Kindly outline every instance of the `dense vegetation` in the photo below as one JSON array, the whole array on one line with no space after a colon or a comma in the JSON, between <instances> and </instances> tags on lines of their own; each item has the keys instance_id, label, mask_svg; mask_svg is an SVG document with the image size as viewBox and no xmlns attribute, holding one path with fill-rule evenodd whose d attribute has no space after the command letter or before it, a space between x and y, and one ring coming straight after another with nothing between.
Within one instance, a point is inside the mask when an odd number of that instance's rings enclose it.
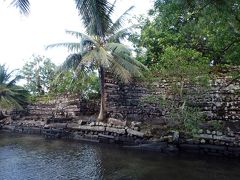
<instances>
[{"instance_id":1,"label":"dense vegetation","mask_svg":"<svg viewBox=\"0 0 240 180\"><path fill-rule=\"evenodd\" d=\"M54 74L56 69L56 65L53 63L52 63L50 59L43 56L37 56L33 55L29 60L27 60L23 67L21 71L22 75L26 81L26 83L25 88L34 95L38 94L39 95L43 95L47 92L49 91L51 81L54 79Z\"/></svg>"},{"instance_id":2,"label":"dense vegetation","mask_svg":"<svg viewBox=\"0 0 240 180\"><path fill-rule=\"evenodd\" d=\"M79 66L82 58L82 57L79 53L77 54L72 54L68 56L61 66L58 67L55 72L55 77L51 83L51 87L50 94L61 94L65 93L76 94L80 94L82 98L88 99L95 98L99 99L99 84L100 86L99 81L97 74L97 72L91 67Z\"/></svg>"},{"instance_id":3,"label":"dense vegetation","mask_svg":"<svg viewBox=\"0 0 240 180\"><path fill-rule=\"evenodd\" d=\"M207 61L207 63L212 65L223 64L239 65L239 55L240 51L239 47L240 39L240 4L240 0L231 0L227 1L223 0L198 0L194 1L188 0L165 0L167 1L156 0L154 7L149 13L150 15L145 19L145 23L141 33L139 45L145 47L147 51L146 53L145 64L161 64L162 58L166 53L169 53L169 49L175 48L180 53L184 52L188 56L188 60L193 61Z\"/></svg>"}]
</instances>

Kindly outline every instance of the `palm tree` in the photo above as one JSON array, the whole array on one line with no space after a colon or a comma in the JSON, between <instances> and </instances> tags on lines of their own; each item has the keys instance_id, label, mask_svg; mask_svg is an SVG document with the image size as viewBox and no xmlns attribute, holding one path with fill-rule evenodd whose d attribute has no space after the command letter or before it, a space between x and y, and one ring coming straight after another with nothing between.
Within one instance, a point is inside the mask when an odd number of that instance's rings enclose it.
<instances>
[{"instance_id":1,"label":"palm tree","mask_svg":"<svg viewBox=\"0 0 240 180\"><path fill-rule=\"evenodd\" d=\"M30 4L29 0L12 0L11 4L17 8L19 9L20 13L27 15L29 14L30 8Z\"/></svg>"},{"instance_id":2,"label":"palm tree","mask_svg":"<svg viewBox=\"0 0 240 180\"><path fill-rule=\"evenodd\" d=\"M5 67L5 65L0 65L0 109L6 109L17 108L21 109L23 106L27 104L28 100L28 92L21 87L16 85L16 82L21 78L20 76L16 76L13 78L11 78L13 71L9 73L6 71L8 71Z\"/></svg>"},{"instance_id":3,"label":"palm tree","mask_svg":"<svg viewBox=\"0 0 240 180\"><path fill-rule=\"evenodd\" d=\"M111 20L110 15L112 14L115 4L110 4L105 0L88 0L89 3L92 2L91 6L85 3L87 0L85 1L80 1L77 5L83 20L86 30L88 34L84 34L79 32L73 31L66 31L66 33L74 36L81 41L78 43L61 43L49 45L47 48L52 47L57 47L61 46L66 47L71 50L77 52L81 54L81 58L77 61L78 63L77 67L86 66L93 66L98 69L99 73L100 83L101 101L101 105L100 112L98 118L99 121L103 121L106 117L105 106L104 84L105 80L105 70L109 71L125 82L129 82L132 76L142 76L141 70L147 68L139 62L134 59L131 55L131 50L124 45L119 43L121 38L125 37L129 33L128 28L119 30L122 26L122 22L128 13L133 7L131 7L126 11L114 22ZM71 60L70 58L69 62L73 64ZM63 63L66 64L67 62Z\"/></svg>"}]
</instances>

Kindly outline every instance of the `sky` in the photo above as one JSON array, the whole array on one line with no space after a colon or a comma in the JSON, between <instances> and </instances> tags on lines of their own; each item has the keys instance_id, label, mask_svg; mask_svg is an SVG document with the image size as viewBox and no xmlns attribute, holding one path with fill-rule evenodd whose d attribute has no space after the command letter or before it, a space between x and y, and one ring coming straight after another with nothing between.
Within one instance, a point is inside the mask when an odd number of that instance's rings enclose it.
<instances>
[{"instance_id":1,"label":"sky","mask_svg":"<svg viewBox=\"0 0 240 180\"><path fill-rule=\"evenodd\" d=\"M72 30L81 32L85 32L81 23L81 19L77 11L73 0L30 0L31 6L31 10L30 15L26 16L20 14L16 8L9 5L12 0L0 0L0 64L5 64L10 69L20 69L24 64L24 62L30 58L32 54L45 56L51 59L57 65L61 64L71 52L64 48L54 48L46 50L45 47L50 44L65 42L76 42L76 39L69 35L65 34L65 30ZM152 7L152 0L118 0L116 5L115 12L113 17L116 17L121 14L132 5L136 7L131 11L131 16L142 14L146 14L148 10Z\"/></svg>"}]
</instances>

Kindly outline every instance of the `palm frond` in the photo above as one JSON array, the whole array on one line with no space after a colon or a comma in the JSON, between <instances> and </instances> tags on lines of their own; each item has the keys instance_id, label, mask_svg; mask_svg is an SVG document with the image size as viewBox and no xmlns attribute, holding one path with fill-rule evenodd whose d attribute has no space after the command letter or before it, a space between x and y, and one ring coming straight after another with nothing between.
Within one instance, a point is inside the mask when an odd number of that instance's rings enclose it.
<instances>
[{"instance_id":1,"label":"palm frond","mask_svg":"<svg viewBox=\"0 0 240 180\"><path fill-rule=\"evenodd\" d=\"M107 47L111 52L113 55L117 56L126 61L127 61L133 65L138 67L143 70L148 70L147 67L140 62L134 59L131 55L131 50L126 46L122 44L118 43L109 43L108 42Z\"/></svg>"},{"instance_id":2,"label":"palm frond","mask_svg":"<svg viewBox=\"0 0 240 180\"><path fill-rule=\"evenodd\" d=\"M108 42L111 42L120 43L120 40L125 38L126 37L130 35L133 29L139 28L139 24L135 24L133 25L128 27L120 30L115 33L111 33L107 39L108 39Z\"/></svg>"},{"instance_id":3,"label":"palm frond","mask_svg":"<svg viewBox=\"0 0 240 180\"><path fill-rule=\"evenodd\" d=\"M115 7L115 5L117 1L118 0L115 0L112 4L110 8L109 9L107 16L108 14L108 16L111 15Z\"/></svg>"},{"instance_id":4,"label":"palm frond","mask_svg":"<svg viewBox=\"0 0 240 180\"><path fill-rule=\"evenodd\" d=\"M126 83L130 82L131 78L132 77L130 72L124 68L121 64L116 61L115 60L113 64L112 62L112 66L109 69L110 72L123 82Z\"/></svg>"},{"instance_id":5,"label":"palm frond","mask_svg":"<svg viewBox=\"0 0 240 180\"><path fill-rule=\"evenodd\" d=\"M139 77L142 76L141 70L140 67L137 66L130 61L128 61L122 58L122 56L117 56L119 55L114 54L114 60L113 65L116 61L119 64L131 74L131 76L135 77Z\"/></svg>"},{"instance_id":6,"label":"palm frond","mask_svg":"<svg viewBox=\"0 0 240 180\"><path fill-rule=\"evenodd\" d=\"M131 62L132 64L138 67L142 70L148 71L150 69L146 68L148 67L146 66L140 62L133 58L132 57Z\"/></svg>"},{"instance_id":7,"label":"palm frond","mask_svg":"<svg viewBox=\"0 0 240 180\"><path fill-rule=\"evenodd\" d=\"M90 50L92 51L85 52L83 56L82 55L82 59L81 64L84 65L90 65L88 64L92 63L96 62L95 56L96 58L96 52L95 51L97 50Z\"/></svg>"},{"instance_id":8,"label":"palm frond","mask_svg":"<svg viewBox=\"0 0 240 180\"><path fill-rule=\"evenodd\" d=\"M129 48L126 46L122 44L118 43L108 43L106 46L106 48L110 51L115 53L116 54L122 55L127 54L125 55L131 56L131 52Z\"/></svg>"},{"instance_id":9,"label":"palm frond","mask_svg":"<svg viewBox=\"0 0 240 180\"><path fill-rule=\"evenodd\" d=\"M83 56L81 63L83 65L87 66L93 63L93 64L97 63L95 64L100 65L99 58L99 54L98 49L94 48L96 49L90 50L92 51L87 51Z\"/></svg>"},{"instance_id":10,"label":"palm frond","mask_svg":"<svg viewBox=\"0 0 240 180\"><path fill-rule=\"evenodd\" d=\"M105 50L104 48L100 47L99 47L85 53L82 58L81 64L85 65L86 66L90 66L88 65L96 63L96 66L100 66L100 65L104 67L109 67L111 64L109 60L113 58L110 53Z\"/></svg>"},{"instance_id":11,"label":"palm frond","mask_svg":"<svg viewBox=\"0 0 240 180\"><path fill-rule=\"evenodd\" d=\"M85 51L89 49L89 47L96 46L97 42L94 39L87 35L83 33L75 31L72 31L66 30L66 33L74 36L79 39L80 39L80 42L71 42L61 43L51 44L46 47L46 49L57 47L64 47L71 51L78 53L83 53Z\"/></svg>"},{"instance_id":12,"label":"palm frond","mask_svg":"<svg viewBox=\"0 0 240 180\"><path fill-rule=\"evenodd\" d=\"M111 53L113 57L113 61L111 61L112 65L110 68L117 73L118 77L126 82L127 81L129 81L129 79L132 75L134 77L138 77L142 76L142 70L146 70L147 68L140 62L134 59L131 55L131 50L126 46L122 44L116 43L108 43L106 46L106 47ZM120 70L114 69L116 68L120 68L121 65L121 69ZM119 74L120 71L126 74ZM123 79L126 78L126 80Z\"/></svg>"},{"instance_id":13,"label":"palm frond","mask_svg":"<svg viewBox=\"0 0 240 180\"><path fill-rule=\"evenodd\" d=\"M3 85L0 85L0 108L4 108L9 109L13 107L20 109L22 108L22 106L28 102L28 92L21 87L17 86L8 87Z\"/></svg>"},{"instance_id":14,"label":"palm frond","mask_svg":"<svg viewBox=\"0 0 240 180\"><path fill-rule=\"evenodd\" d=\"M71 69L76 69L80 63L82 58L81 54L77 53L69 55L59 68L61 71L65 71Z\"/></svg>"},{"instance_id":15,"label":"palm frond","mask_svg":"<svg viewBox=\"0 0 240 180\"><path fill-rule=\"evenodd\" d=\"M108 32L108 34L113 34L121 28L123 27L123 22L127 19L125 19L129 14L129 12L135 7L133 6L132 6L126 10L112 25L109 29Z\"/></svg>"},{"instance_id":16,"label":"palm frond","mask_svg":"<svg viewBox=\"0 0 240 180\"><path fill-rule=\"evenodd\" d=\"M83 22L88 34L97 36L104 37L112 22L110 16L109 12L111 12L111 4L106 0L75 0L76 6L79 11L80 16L81 15Z\"/></svg>"},{"instance_id":17,"label":"palm frond","mask_svg":"<svg viewBox=\"0 0 240 180\"><path fill-rule=\"evenodd\" d=\"M83 39L87 39L94 42L94 40L89 36L83 33L75 31L65 30L66 34L69 34L77 38L77 39L81 39L79 38Z\"/></svg>"},{"instance_id":18,"label":"palm frond","mask_svg":"<svg viewBox=\"0 0 240 180\"><path fill-rule=\"evenodd\" d=\"M7 83L7 87L10 87L15 85L17 81L18 81L23 78L22 76L18 75L16 77Z\"/></svg>"},{"instance_id":19,"label":"palm frond","mask_svg":"<svg viewBox=\"0 0 240 180\"><path fill-rule=\"evenodd\" d=\"M6 79L6 76L5 65L1 65L0 68L0 83L4 83Z\"/></svg>"},{"instance_id":20,"label":"palm frond","mask_svg":"<svg viewBox=\"0 0 240 180\"><path fill-rule=\"evenodd\" d=\"M16 103L20 105L21 106L17 108L21 108L24 105L28 103L28 100L29 92L23 88L19 86L14 86L13 88L12 86L12 90L13 92L12 97L16 102Z\"/></svg>"},{"instance_id":21,"label":"palm frond","mask_svg":"<svg viewBox=\"0 0 240 180\"><path fill-rule=\"evenodd\" d=\"M58 47L64 47L68 49L70 51L75 52L79 52L81 49L80 43L68 42L70 43L61 43L51 44L46 47L46 49Z\"/></svg>"},{"instance_id":22,"label":"palm frond","mask_svg":"<svg viewBox=\"0 0 240 180\"><path fill-rule=\"evenodd\" d=\"M104 67L109 67L111 63L110 62L113 58L111 54L107 51L106 50L105 48L100 47L98 50L97 56L97 60L98 64L103 66Z\"/></svg>"},{"instance_id":23,"label":"palm frond","mask_svg":"<svg viewBox=\"0 0 240 180\"><path fill-rule=\"evenodd\" d=\"M6 65L0 65L0 84L6 84L10 82L8 81L12 81L10 79L12 75L16 70L12 70L11 72L8 72L8 69L4 66Z\"/></svg>"},{"instance_id":24,"label":"palm frond","mask_svg":"<svg viewBox=\"0 0 240 180\"><path fill-rule=\"evenodd\" d=\"M0 102L0 107L6 109L12 109L10 108L14 107L18 109L22 109L22 107L18 101L17 102L13 96L4 96L6 97L1 97Z\"/></svg>"},{"instance_id":25,"label":"palm frond","mask_svg":"<svg viewBox=\"0 0 240 180\"><path fill-rule=\"evenodd\" d=\"M0 108L9 108L14 107L19 108L23 105L27 103L28 99L27 101L28 92L21 87L20 86L16 86L15 84L20 78L21 80L21 76L16 76L13 78L11 77L14 71L14 70L9 73L7 71L9 70L5 68L5 65L0 65Z\"/></svg>"},{"instance_id":26,"label":"palm frond","mask_svg":"<svg viewBox=\"0 0 240 180\"><path fill-rule=\"evenodd\" d=\"M20 13L26 15L28 15L30 11L30 4L29 0L14 0L11 2L11 6L12 5L19 9Z\"/></svg>"},{"instance_id":27,"label":"palm frond","mask_svg":"<svg viewBox=\"0 0 240 180\"><path fill-rule=\"evenodd\" d=\"M5 65L0 65L0 83L4 83L7 82L10 76L9 75L7 72L7 68L6 70Z\"/></svg>"},{"instance_id":28,"label":"palm frond","mask_svg":"<svg viewBox=\"0 0 240 180\"><path fill-rule=\"evenodd\" d=\"M120 57L126 61L127 61L133 65L139 67L141 70L148 71L148 69L145 65L138 61L130 55L130 54L119 51L113 51L112 53Z\"/></svg>"}]
</instances>

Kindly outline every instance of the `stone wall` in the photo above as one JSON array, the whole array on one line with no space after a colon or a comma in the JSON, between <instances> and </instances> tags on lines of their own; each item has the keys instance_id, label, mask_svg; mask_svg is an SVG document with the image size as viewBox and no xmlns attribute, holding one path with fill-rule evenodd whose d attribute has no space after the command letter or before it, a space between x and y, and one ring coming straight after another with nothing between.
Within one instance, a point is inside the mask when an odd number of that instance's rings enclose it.
<instances>
[{"instance_id":1,"label":"stone wall","mask_svg":"<svg viewBox=\"0 0 240 180\"><path fill-rule=\"evenodd\" d=\"M49 118L53 116L55 117L59 116L64 117L75 118L79 116L86 115L93 115L97 113L98 111L98 102L93 100L88 101L83 99L78 95L62 95L58 96L52 100L46 101L39 101L36 103L32 104L28 106L28 113L31 115L35 115L44 118Z\"/></svg>"},{"instance_id":2,"label":"stone wall","mask_svg":"<svg viewBox=\"0 0 240 180\"><path fill-rule=\"evenodd\" d=\"M147 96L151 94L151 90L148 89L145 83L141 82L134 81L129 84L121 84L114 80L114 78L109 74L107 74L105 86L106 100L106 107L109 118L110 117L129 120L138 121L148 121L151 119L152 121L156 120L160 122L163 121L164 112L162 111L164 110L155 103L144 103L142 102L142 98Z\"/></svg>"},{"instance_id":3,"label":"stone wall","mask_svg":"<svg viewBox=\"0 0 240 180\"><path fill-rule=\"evenodd\" d=\"M105 90L106 94L105 96L107 104L107 108L108 116L127 120L142 121L152 122L154 124L161 124L165 122L165 115L168 110L161 107L160 103L147 103L142 100L150 95L159 95L163 96L167 98L173 98L170 92L170 82L164 80L153 82L150 87L148 84L141 81L135 80L129 84L122 84L117 82L111 75L107 73L106 78ZM198 96L198 95L190 97L193 105L201 108L202 110L207 116L206 120L214 120L219 122L222 121L227 124L225 125L235 131L240 131L240 82L223 74L215 79L209 82L210 86L207 90L202 96ZM190 88L197 89L201 87L194 87L188 84L184 88Z\"/></svg>"},{"instance_id":4,"label":"stone wall","mask_svg":"<svg viewBox=\"0 0 240 180\"><path fill-rule=\"evenodd\" d=\"M220 76L210 82L210 87L203 96L189 96L193 106L198 106L207 115L206 122L213 121L224 122L225 127L221 129L216 129L216 127L207 126L201 129L192 136L178 131L171 131L161 132L160 127L166 126L166 115L169 111L159 103L142 101L145 98L152 95L156 96L160 95L170 99L178 100L171 92L171 87L170 82L164 80L152 82L150 86L144 82L136 80L126 85L118 83L110 74L106 74L105 93L106 106L108 116L114 118L127 120L128 122L116 120L118 122L124 123L124 125L109 123L105 123L93 122L96 118L83 119L82 115L89 116L98 112L99 102L95 101L86 101L76 96L63 95L53 100L45 102L43 101L33 104L28 107L28 115L16 114L15 120L5 120L0 127L4 130L12 132L42 134L47 137L58 137L88 141L139 145L135 148L154 150L165 152L178 150L183 151L210 154L236 156L240 157L240 96L239 98L240 86L239 81L233 81L231 77ZM183 88L200 90L200 87L193 86L187 83ZM113 118L111 122L115 122ZM151 126L145 126L146 124Z\"/></svg>"},{"instance_id":5,"label":"stone wall","mask_svg":"<svg viewBox=\"0 0 240 180\"><path fill-rule=\"evenodd\" d=\"M80 98L80 96L76 95L61 95L49 100L50 99L39 100L35 103L30 104L22 110L13 110L6 115L8 116L10 115L12 120L15 121L34 121L45 122L52 119L67 119L71 120L78 119L83 116L91 116L97 114L99 110L98 101L87 101Z\"/></svg>"},{"instance_id":6,"label":"stone wall","mask_svg":"<svg viewBox=\"0 0 240 180\"><path fill-rule=\"evenodd\" d=\"M94 115L98 113L100 109L100 101L97 99L90 100L88 99L81 99L80 97L79 108L79 113L80 115L84 115L88 116L90 115Z\"/></svg>"},{"instance_id":7,"label":"stone wall","mask_svg":"<svg viewBox=\"0 0 240 180\"><path fill-rule=\"evenodd\" d=\"M178 96L173 95L171 81L163 80L155 81L150 84L137 80L135 80L129 84L122 84L116 81L108 72L106 75L105 94L108 116L123 119L129 121L136 121L145 122L142 124L147 124L145 134L152 136L151 141L158 141L176 144L180 151L195 152L207 154L238 156L240 155L240 83L239 79L235 79L222 73L209 81L209 85L206 89L195 85L187 84L182 88L188 92L192 91L196 94L194 95L190 93L186 96L192 107L198 107L205 116L198 131L190 135L186 132L172 131L167 128L169 122L167 117L169 110L159 102L149 101L145 101L146 97L163 97L168 100L173 100L175 104L179 102ZM141 127L143 132L145 127Z\"/></svg>"}]
</instances>

